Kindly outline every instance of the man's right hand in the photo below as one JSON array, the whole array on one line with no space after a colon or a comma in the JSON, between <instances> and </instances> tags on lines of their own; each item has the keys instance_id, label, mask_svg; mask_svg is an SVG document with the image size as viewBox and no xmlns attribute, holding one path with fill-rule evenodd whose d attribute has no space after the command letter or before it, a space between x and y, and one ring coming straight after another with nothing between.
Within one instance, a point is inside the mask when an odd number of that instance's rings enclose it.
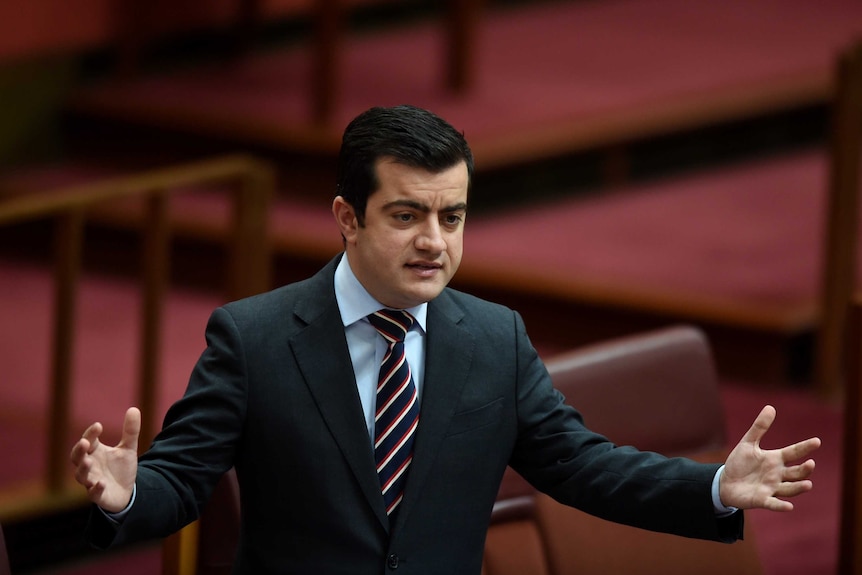
<instances>
[{"instance_id":1,"label":"man's right hand","mask_svg":"<svg viewBox=\"0 0 862 575\"><path fill-rule=\"evenodd\" d=\"M99 438L103 431L103 425L97 422L88 427L81 438L72 448L70 458L75 470L75 479L87 489L89 500L108 512L115 513L121 511L127 507L131 499L136 478L138 440L141 428L141 412L133 407L128 409L125 415L121 440L114 448L103 444Z\"/></svg>"}]
</instances>

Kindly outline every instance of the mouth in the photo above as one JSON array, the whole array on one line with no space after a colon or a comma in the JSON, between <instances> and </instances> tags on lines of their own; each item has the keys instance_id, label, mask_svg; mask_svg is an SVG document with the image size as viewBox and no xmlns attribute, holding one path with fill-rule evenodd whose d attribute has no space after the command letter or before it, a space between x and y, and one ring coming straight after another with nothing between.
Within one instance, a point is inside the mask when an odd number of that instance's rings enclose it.
<instances>
[{"instance_id":1,"label":"mouth","mask_svg":"<svg viewBox=\"0 0 862 575\"><path fill-rule=\"evenodd\" d=\"M442 264L433 262L415 262L406 264L407 268L422 275L431 275L438 271L442 269Z\"/></svg>"}]
</instances>

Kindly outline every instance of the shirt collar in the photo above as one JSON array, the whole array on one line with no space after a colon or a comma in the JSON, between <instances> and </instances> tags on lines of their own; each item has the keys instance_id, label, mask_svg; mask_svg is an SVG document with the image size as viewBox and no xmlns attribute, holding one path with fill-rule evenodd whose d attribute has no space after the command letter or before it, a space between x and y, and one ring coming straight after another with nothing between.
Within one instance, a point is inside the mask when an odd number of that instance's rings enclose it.
<instances>
[{"instance_id":1,"label":"shirt collar","mask_svg":"<svg viewBox=\"0 0 862 575\"><path fill-rule=\"evenodd\" d=\"M345 253L338 264L335 272L334 281L335 295L344 327L348 327L354 323L363 319L370 314L386 307L373 298L356 277L351 268ZM415 319L418 326L425 332L427 312L427 302L414 307L406 309Z\"/></svg>"}]
</instances>

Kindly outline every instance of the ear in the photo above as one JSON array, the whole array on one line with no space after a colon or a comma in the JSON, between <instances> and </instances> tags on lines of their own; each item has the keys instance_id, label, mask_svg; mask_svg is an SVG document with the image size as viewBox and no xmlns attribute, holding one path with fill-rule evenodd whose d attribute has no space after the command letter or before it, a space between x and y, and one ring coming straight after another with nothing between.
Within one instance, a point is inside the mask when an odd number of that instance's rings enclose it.
<instances>
[{"instance_id":1,"label":"ear","mask_svg":"<svg viewBox=\"0 0 862 575\"><path fill-rule=\"evenodd\" d=\"M348 243L354 243L358 227L358 223L353 206L349 203L341 196L338 196L333 200L332 211L338 226L342 235Z\"/></svg>"}]
</instances>

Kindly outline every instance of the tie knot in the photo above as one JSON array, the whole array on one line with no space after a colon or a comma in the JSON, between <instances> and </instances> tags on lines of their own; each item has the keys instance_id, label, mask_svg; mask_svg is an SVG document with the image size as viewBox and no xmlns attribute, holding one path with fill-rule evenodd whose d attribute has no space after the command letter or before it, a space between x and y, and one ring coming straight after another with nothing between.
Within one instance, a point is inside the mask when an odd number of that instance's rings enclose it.
<instances>
[{"instance_id":1,"label":"tie knot","mask_svg":"<svg viewBox=\"0 0 862 575\"><path fill-rule=\"evenodd\" d=\"M399 341L403 342L407 332L410 328L415 320L408 312L400 310L383 309L367 316L369 321L388 342L393 343Z\"/></svg>"}]
</instances>

